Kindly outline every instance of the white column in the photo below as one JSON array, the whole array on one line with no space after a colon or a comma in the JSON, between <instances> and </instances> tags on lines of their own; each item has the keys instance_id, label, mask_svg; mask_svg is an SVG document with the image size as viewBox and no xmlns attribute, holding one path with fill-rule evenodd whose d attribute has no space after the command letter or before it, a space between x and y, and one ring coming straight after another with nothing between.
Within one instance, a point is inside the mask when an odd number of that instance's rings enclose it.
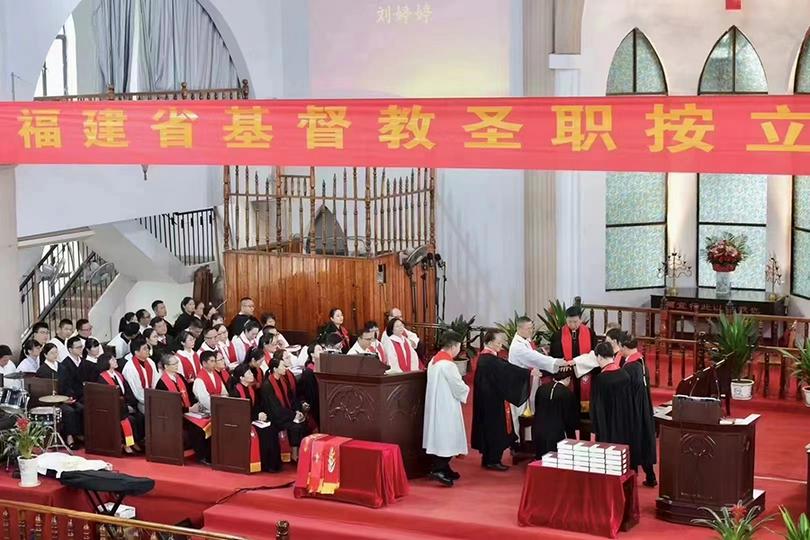
<instances>
[{"instance_id":1,"label":"white column","mask_svg":"<svg viewBox=\"0 0 810 540\"><path fill-rule=\"evenodd\" d=\"M8 344L15 352L19 350L21 330L21 323L19 289L19 271L17 239L16 206L16 192L14 167L3 165L0 169L0 305L4 307L0 311L0 344Z\"/></svg>"}]
</instances>

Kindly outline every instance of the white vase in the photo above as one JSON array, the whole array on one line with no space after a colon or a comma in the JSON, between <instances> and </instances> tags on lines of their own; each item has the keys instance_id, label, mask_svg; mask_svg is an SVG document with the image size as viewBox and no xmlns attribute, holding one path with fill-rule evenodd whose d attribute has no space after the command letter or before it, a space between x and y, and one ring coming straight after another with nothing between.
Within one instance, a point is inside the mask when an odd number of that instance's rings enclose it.
<instances>
[{"instance_id":1,"label":"white vase","mask_svg":"<svg viewBox=\"0 0 810 540\"><path fill-rule=\"evenodd\" d=\"M735 379L731 381L731 397L735 400L751 400L753 396L753 389L754 381L749 379Z\"/></svg>"},{"instance_id":2,"label":"white vase","mask_svg":"<svg viewBox=\"0 0 810 540\"><path fill-rule=\"evenodd\" d=\"M27 458L17 457L20 473L20 478L19 487L34 487L39 486L37 467L35 458L25 459Z\"/></svg>"},{"instance_id":3,"label":"white vase","mask_svg":"<svg viewBox=\"0 0 810 540\"><path fill-rule=\"evenodd\" d=\"M803 394L804 402L807 407L810 407L810 384L809 386L805 386L801 389Z\"/></svg>"},{"instance_id":4,"label":"white vase","mask_svg":"<svg viewBox=\"0 0 810 540\"><path fill-rule=\"evenodd\" d=\"M716 297L726 297L730 296L731 290L731 272L722 272L718 271L716 274Z\"/></svg>"}]
</instances>

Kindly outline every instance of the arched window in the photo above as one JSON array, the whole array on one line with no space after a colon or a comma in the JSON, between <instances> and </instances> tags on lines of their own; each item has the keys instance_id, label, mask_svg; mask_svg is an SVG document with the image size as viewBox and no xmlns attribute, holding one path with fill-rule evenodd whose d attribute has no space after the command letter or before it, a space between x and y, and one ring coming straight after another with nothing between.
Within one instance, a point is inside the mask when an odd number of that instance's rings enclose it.
<instances>
[{"instance_id":1,"label":"arched window","mask_svg":"<svg viewBox=\"0 0 810 540\"><path fill-rule=\"evenodd\" d=\"M810 176L795 176L793 183L792 238L791 285L791 294L803 298L810 299ZM794 90L795 94L810 94L810 31L808 31L800 51L796 69Z\"/></svg>"},{"instance_id":2,"label":"arched window","mask_svg":"<svg viewBox=\"0 0 810 540\"><path fill-rule=\"evenodd\" d=\"M767 222L767 194L768 184L766 175L700 174L698 178L698 225L697 246L698 250L697 279L698 287L715 287L715 273L703 254L706 238L727 232L747 237L750 254L749 258L739 265L732 278L732 287L742 289L765 289L764 269L767 262L766 226ZM766 94L767 90L764 68L752 44L738 28L732 26L717 42L707 58L699 83L699 94Z\"/></svg>"},{"instance_id":3,"label":"arched window","mask_svg":"<svg viewBox=\"0 0 810 540\"><path fill-rule=\"evenodd\" d=\"M52 43L42 67L41 73L35 91L35 97L68 95L77 93L77 82L78 74L76 58L76 40L74 23L72 15L67 19Z\"/></svg>"},{"instance_id":4,"label":"arched window","mask_svg":"<svg viewBox=\"0 0 810 540\"><path fill-rule=\"evenodd\" d=\"M657 271L666 254L667 177L666 173L623 172L606 174L606 290L624 290L662 287L663 282ZM639 29L633 29L621 42L614 55L609 72L606 91L606 95L666 94L667 90L665 76L659 58L645 35Z\"/></svg>"}]
</instances>

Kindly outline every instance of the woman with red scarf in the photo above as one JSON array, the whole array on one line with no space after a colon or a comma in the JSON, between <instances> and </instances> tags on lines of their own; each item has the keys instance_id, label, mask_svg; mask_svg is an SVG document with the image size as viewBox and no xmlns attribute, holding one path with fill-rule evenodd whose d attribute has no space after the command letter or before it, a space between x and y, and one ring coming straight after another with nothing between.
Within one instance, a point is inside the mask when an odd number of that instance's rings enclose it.
<instances>
[{"instance_id":1,"label":"woman with red scarf","mask_svg":"<svg viewBox=\"0 0 810 540\"><path fill-rule=\"evenodd\" d=\"M269 420L267 413L262 411L262 403L260 392L255 389L253 373L248 364L242 364L233 371L232 378L234 383L229 392L230 397L248 399L251 405L251 420L265 422ZM278 472L281 468L281 454L278 439L278 431L273 425L261 428L253 426L258 437L261 465L261 471Z\"/></svg>"},{"instance_id":2,"label":"woman with red scarf","mask_svg":"<svg viewBox=\"0 0 810 540\"><path fill-rule=\"evenodd\" d=\"M117 387L124 398L120 414L124 453L133 453L133 451L141 451L139 445L143 442L145 430L145 417L138 409L138 403L127 382L117 370L118 366L116 357L108 354L103 354L98 357L96 366L100 373L97 382Z\"/></svg>"},{"instance_id":3,"label":"woman with red scarf","mask_svg":"<svg viewBox=\"0 0 810 540\"><path fill-rule=\"evenodd\" d=\"M283 360L283 351L276 351L271 360L265 381L261 390L262 410L267 416L272 425L279 431L286 431L291 448L293 461L297 461L299 447L302 439L309 434L306 422L306 413L309 409L309 404L298 401L295 377L288 369Z\"/></svg>"},{"instance_id":4,"label":"woman with red scarf","mask_svg":"<svg viewBox=\"0 0 810 540\"><path fill-rule=\"evenodd\" d=\"M321 332L321 334L328 333L338 333L341 337L341 353L346 354L349 350L351 345L349 331L343 326L344 320L344 315L341 309L337 308L332 308L329 313L329 317L330 321L325 326Z\"/></svg>"},{"instance_id":5,"label":"woman with red scarf","mask_svg":"<svg viewBox=\"0 0 810 540\"><path fill-rule=\"evenodd\" d=\"M405 332L405 326L401 319L394 318L389 320L386 326L386 335L389 338L383 341L384 354L385 361L389 367L388 373L398 373L416 371L420 370L419 358L415 350Z\"/></svg>"}]
</instances>

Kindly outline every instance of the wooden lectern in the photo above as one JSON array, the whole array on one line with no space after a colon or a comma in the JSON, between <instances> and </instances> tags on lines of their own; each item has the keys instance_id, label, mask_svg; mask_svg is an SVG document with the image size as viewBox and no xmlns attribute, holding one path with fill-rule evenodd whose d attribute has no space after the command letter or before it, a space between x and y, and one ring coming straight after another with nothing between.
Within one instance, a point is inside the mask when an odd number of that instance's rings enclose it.
<instances>
[{"instance_id":1,"label":"wooden lectern","mask_svg":"<svg viewBox=\"0 0 810 540\"><path fill-rule=\"evenodd\" d=\"M211 396L212 438L211 446L212 456L212 468L230 472L250 474L250 449L251 409L250 400L218 396Z\"/></svg>"},{"instance_id":2,"label":"wooden lectern","mask_svg":"<svg viewBox=\"0 0 810 540\"><path fill-rule=\"evenodd\" d=\"M87 382L84 387L84 416L85 448L87 453L118 457L122 456L122 439L120 422L123 397L117 386Z\"/></svg>"},{"instance_id":3,"label":"wooden lectern","mask_svg":"<svg viewBox=\"0 0 810 540\"><path fill-rule=\"evenodd\" d=\"M327 434L377 442L396 444L400 446L406 471L409 477L423 476L429 469L429 461L422 446L426 375L425 371L385 375L386 368L375 355L349 355L321 354L319 360L320 366L317 373L320 407L320 431Z\"/></svg>"},{"instance_id":4,"label":"wooden lectern","mask_svg":"<svg viewBox=\"0 0 810 540\"><path fill-rule=\"evenodd\" d=\"M184 465L183 426L183 413L181 397L179 393L150 389L145 389L145 408L146 426L145 430L146 442L146 457L147 461L179 465Z\"/></svg>"},{"instance_id":5,"label":"wooden lectern","mask_svg":"<svg viewBox=\"0 0 810 540\"><path fill-rule=\"evenodd\" d=\"M660 431L660 490L656 505L657 518L689 525L693 519L711 517L702 508L709 508L718 512L724 507L741 502L746 508L759 507L761 512L765 506L765 492L753 487L756 425L759 415L753 414L743 419L720 419L720 400L698 397L676 396L673 410L654 415Z\"/></svg>"}]
</instances>

